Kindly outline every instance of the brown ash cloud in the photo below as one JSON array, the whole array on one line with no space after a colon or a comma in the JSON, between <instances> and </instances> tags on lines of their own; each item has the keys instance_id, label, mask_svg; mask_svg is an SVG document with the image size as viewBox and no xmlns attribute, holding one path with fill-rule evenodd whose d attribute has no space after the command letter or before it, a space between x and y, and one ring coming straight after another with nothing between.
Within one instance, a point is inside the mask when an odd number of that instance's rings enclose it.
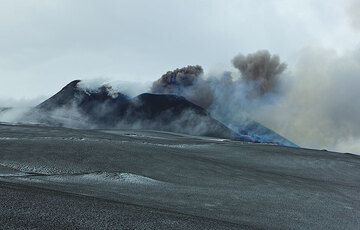
<instances>
[{"instance_id":1,"label":"brown ash cloud","mask_svg":"<svg viewBox=\"0 0 360 230\"><path fill-rule=\"evenodd\" d=\"M252 100L260 100L268 94L275 93L279 86L281 80L280 77L286 68L286 64L281 62L277 55L271 55L269 51L265 50L261 50L251 54L246 55L240 54L235 57L232 62L234 66L239 72L236 77L230 71L226 71L221 74L205 76L202 67L198 65L186 67L169 71L154 82L150 91L151 93L162 94L174 94L179 95L200 106L207 109L215 109L220 114L225 114L232 113L228 110L238 109L240 105L249 104L245 101ZM225 108L230 106L232 108Z\"/></svg>"},{"instance_id":2,"label":"brown ash cloud","mask_svg":"<svg viewBox=\"0 0 360 230\"><path fill-rule=\"evenodd\" d=\"M279 83L279 79L280 75L284 72L287 66L286 64L281 62L279 56L275 55L271 55L269 51L265 50L261 50L254 53L246 55L240 54L235 57L232 61L234 67L240 71L242 79L253 89L249 93L248 97L260 97L275 90Z\"/></svg>"},{"instance_id":3,"label":"brown ash cloud","mask_svg":"<svg viewBox=\"0 0 360 230\"><path fill-rule=\"evenodd\" d=\"M183 96L192 102L204 108L208 108L212 104L213 100L213 94L210 86L203 77L203 68L198 65L193 66L189 66L171 71L169 71L165 74L161 76L161 78L154 82L151 89L151 92L157 94L173 94Z\"/></svg>"}]
</instances>

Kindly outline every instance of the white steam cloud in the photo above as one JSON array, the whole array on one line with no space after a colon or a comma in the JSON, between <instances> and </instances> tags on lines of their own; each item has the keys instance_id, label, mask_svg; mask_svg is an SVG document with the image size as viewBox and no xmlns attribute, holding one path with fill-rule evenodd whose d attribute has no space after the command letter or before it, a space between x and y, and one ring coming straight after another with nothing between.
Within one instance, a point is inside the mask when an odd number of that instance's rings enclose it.
<instances>
[{"instance_id":1,"label":"white steam cloud","mask_svg":"<svg viewBox=\"0 0 360 230\"><path fill-rule=\"evenodd\" d=\"M102 79L90 82L86 81L81 82L80 86L85 89L94 89L105 83L111 85L113 90L131 96L145 92L178 94L210 111L211 115L228 125L249 120L255 120L279 133L290 140L303 147L333 150L360 154L360 49L340 55L334 51L322 48L307 48L301 52L295 65L288 68L285 72L286 64L280 61L279 57L263 50L247 55L240 54L233 59L235 69L214 75L205 73L200 66L190 66L173 71L169 71L151 85L151 83L112 82ZM0 111L0 120L13 121L18 115ZM71 118L70 123L75 119Z\"/></svg>"},{"instance_id":2,"label":"white steam cloud","mask_svg":"<svg viewBox=\"0 0 360 230\"><path fill-rule=\"evenodd\" d=\"M360 31L360 1L358 0L352 0L349 5L348 9L347 10L350 22L354 29Z\"/></svg>"},{"instance_id":3,"label":"white steam cloud","mask_svg":"<svg viewBox=\"0 0 360 230\"><path fill-rule=\"evenodd\" d=\"M25 113L45 99L47 98L45 97L36 97L38 98L28 99L24 98L24 99L2 98L0 98L0 122L6 122L10 123L17 122L23 115Z\"/></svg>"},{"instance_id":4,"label":"white steam cloud","mask_svg":"<svg viewBox=\"0 0 360 230\"><path fill-rule=\"evenodd\" d=\"M307 48L302 51L295 66L290 67L288 72L284 72L287 64L281 62L279 57L263 50L247 55L240 54L233 59L234 66L239 72L225 72L220 75L204 75L202 71L198 74L193 74L196 68L191 66L168 73L154 83L152 90L156 93L170 93L179 94L191 101L208 109L214 117L229 125L233 123L245 123L249 120L255 120L279 133L290 140L303 147L334 150L345 152L360 153L360 51L339 55L334 51L321 48ZM181 81L174 77L181 71ZM206 103L198 98L207 98ZM185 81L189 84L180 84Z\"/></svg>"},{"instance_id":5,"label":"white steam cloud","mask_svg":"<svg viewBox=\"0 0 360 230\"><path fill-rule=\"evenodd\" d=\"M301 52L298 63L294 67L289 77L286 81L286 92L277 102L269 105L265 105L260 108L250 111L251 116L271 128L303 147L322 148L339 151L346 152L360 153L360 50L342 55L338 55L335 51L318 48L308 48Z\"/></svg>"},{"instance_id":6,"label":"white steam cloud","mask_svg":"<svg viewBox=\"0 0 360 230\"><path fill-rule=\"evenodd\" d=\"M99 89L100 86L106 85L111 86L111 90L115 92L120 92L130 97L134 97L142 93L147 92L150 90L152 82L148 82L122 81L115 81L110 79L104 78L93 78L95 79L90 79L82 80L78 84L78 86L85 90L90 90Z\"/></svg>"},{"instance_id":7,"label":"white steam cloud","mask_svg":"<svg viewBox=\"0 0 360 230\"><path fill-rule=\"evenodd\" d=\"M243 124L252 118L247 114L254 108L259 108L262 104L267 103L276 98L281 91L281 76L286 68L286 64L281 62L277 55L271 55L269 51L265 50L261 50L248 55L238 54L232 61L234 66L238 71L233 72L227 71L220 74L213 74L203 75L203 69L199 66L189 66L179 69L173 71L169 71L152 84L151 93L170 94L181 95L190 101L210 111L213 116L229 126L235 123Z\"/></svg>"}]
</instances>

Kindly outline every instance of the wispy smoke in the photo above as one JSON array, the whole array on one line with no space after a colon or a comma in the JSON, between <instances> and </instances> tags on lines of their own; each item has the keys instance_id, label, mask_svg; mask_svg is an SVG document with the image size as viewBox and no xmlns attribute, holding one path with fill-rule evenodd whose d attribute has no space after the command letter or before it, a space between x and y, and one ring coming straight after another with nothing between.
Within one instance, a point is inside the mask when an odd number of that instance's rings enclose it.
<instances>
[{"instance_id":1,"label":"wispy smoke","mask_svg":"<svg viewBox=\"0 0 360 230\"><path fill-rule=\"evenodd\" d=\"M347 14L348 12L350 22L354 29L359 30L360 32L360 1L358 0L351 0L347 10Z\"/></svg>"},{"instance_id":2,"label":"wispy smoke","mask_svg":"<svg viewBox=\"0 0 360 230\"><path fill-rule=\"evenodd\" d=\"M167 94L174 94L183 96L192 102L211 111L213 115L224 122L228 122L236 117L236 119L244 118L248 106L254 106L263 101L269 99L269 93L272 96L277 93L281 81L280 77L286 68L286 64L280 62L280 58L276 55L272 55L266 49L252 54L244 55L240 54L233 59L233 63L240 73L234 73L230 71L226 71L221 74L211 75L204 75L202 67L198 66L189 66L165 73L159 80L154 82L151 91L152 93Z\"/></svg>"},{"instance_id":3,"label":"wispy smoke","mask_svg":"<svg viewBox=\"0 0 360 230\"><path fill-rule=\"evenodd\" d=\"M340 55L334 51L318 48L303 49L295 66L290 66L291 72L285 72L286 66L277 55L272 55L267 51L260 51L247 55L240 54L232 60L235 70L225 71L221 74L205 74L201 66L190 66L168 72L151 85L146 84L134 91L131 85L119 87L112 83L112 88L108 93L130 91L138 93L148 91L158 94L174 94L183 96L190 101L208 110L212 116L229 126L236 128L238 124L243 127L251 127L255 125L250 121L257 121L298 144L303 147L317 148L356 153L360 153L360 50ZM195 116L186 111L183 116L178 116L171 127L165 127L164 123L158 122L138 121L134 123L118 123L121 127L165 129L182 132L186 118ZM75 106L70 109L53 111L52 116L56 118L60 117L67 126L73 126L88 127L88 120L84 119ZM203 123L199 121L189 126L194 128L185 131L189 133L199 134L206 132L208 126L208 122ZM84 82L78 86L86 90L100 87L98 83L88 83ZM99 108L100 114L107 114L106 108Z\"/></svg>"},{"instance_id":4,"label":"wispy smoke","mask_svg":"<svg viewBox=\"0 0 360 230\"><path fill-rule=\"evenodd\" d=\"M280 58L266 50L263 50L246 56L240 54L233 59L234 66L240 71L238 72L225 71L221 74L210 74L204 75L203 70L200 66L189 66L165 73L159 80L154 82L150 92L160 94L174 94L182 96L194 103L208 110L212 116L243 135L248 135L254 140L267 142L271 140L275 142L293 146L293 144L269 130L254 122L248 111L252 111L253 108L258 108L263 104L269 104L278 95L281 81L281 76L287 66L280 62Z\"/></svg>"},{"instance_id":5,"label":"wispy smoke","mask_svg":"<svg viewBox=\"0 0 360 230\"><path fill-rule=\"evenodd\" d=\"M241 73L242 79L253 89L251 92L250 97L257 97L262 96L267 93L271 92L276 89L278 82L280 74L282 74L286 68L286 64L280 62L280 58L276 55L272 55L266 50L260 50L255 53L246 55L240 54L233 59L232 62L235 68L237 68Z\"/></svg>"},{"instance_id":6,"label":"wispy smoke","mask_svg":"<svg viewBox=\"0 0 360 230\"><path fill-rule=\"evenodd\" d=\"M46 98L45 96L39 96L41 97L31 98L32 99L26 98L21 99L7 98L0 98L0 108L8 107L17 108L29 107L34 106L38 104Z\"/></svg>"},{"instance_id":7,"label":"wispy smoke","mask_svg":"<svg viewBox=\"0 0 360 230\"><path fill-rule=\"evenodd\" d=\"M94 90L98 90L100 86L106 85L107 86L111 86L111 91L114 92L120 92L131 97L134 97L142 93L147 92L151 89L152 82L140 82L120 81L116 81L105 78L93 78L95 79L91 79L81 80L81 81L78 85L78 87L83 88L81 89L93 91Z\"/></svg>"},{"instance_id":8,"label":"wispy smoke","mask_svg":"<svg viewBox=\"0 0 360 230\"><path fill-rule=\"evenodd\" d=\"M26 107L19 107L13 108L7 107L4 107L0 108L0 122L15 123L19 121L19 119L21 119L25 113L29 111L30 109Z\"/></svg>"},{"instance_id":9,"label":"wispy smoke","mask_svg":"<svg viewBox=\"0 0 360 230\"><path fill-rule=\"evenodd\" d=\"M33 107L40 103L43 100L47 98L45 97L36 97L38 98L28 99L24 98L24 99L2 98L0 100L0 122L10 122L8 123L16 122L22 117L24 113L25 113Z\"/></svg>"},{"instance_id":10,"label":"wispy smoke","mask_svg":"<svg viewBox=\"0 0 360 230\"><path fill-rule=\"evenodd\" d=\"M360 50L340 56L334 51L317 48L308 48L301 52L298 63L291 68L291 72L285 73L286 64L281 62L279 57L271 54L267 51L259 51L253 54L236 56L233 60L233 64L239 70L240 76L233 72L225 72L219 75L208 75L200 74L188 85L167 83L175 89L167 92L179 94L194 102L197 97L204 97L211 96L208 104L198 103L209 110L213 116L228 125L235 123L246 124L250 120L255 120L272 129L303 147L307 147L360 153L360 112L360 59ZM211 91L205 94L198 90L199 85ZM159 93L167 91L158 90Z\"/></svg>"},{"instance_id":11,"label":"wispy smoke","mask_svg":"<svg viewBox=\"0 0 360 230\"><path fill-rule=\"evenodd\" d=\"M274 103L269 105L265 105L249 112L252 117L294 141L303 147L324 148L340 151L347 151L356 153L360 153L360 132L360 50L345 54L341 56L334 51L318 48L309 48L302 51L298 62L293 68L291 76L286 79L286 92Z\"/></svg>"},{"instance_id":12,"label":"wispy smoke","mask_svg":"<svg viewBox=\"0 0 360 230\"><path fill-rule=\"evenodd\" d=\"M221 138L236 138L240 140L241 137L223 124L209 116L208 112L202 108L193 104L181 97L173 95L159 95L144 93L132 98L117 91L109 84L103 84L103 81L82 82L79 80L74 80L64 87L55 95L23 114L17 121L23 123L32 123L45 125L87 129L100 128L105 129L109 128L157 130L169 131L194 135L211 136Z\"/></svg>"}]
</instances>

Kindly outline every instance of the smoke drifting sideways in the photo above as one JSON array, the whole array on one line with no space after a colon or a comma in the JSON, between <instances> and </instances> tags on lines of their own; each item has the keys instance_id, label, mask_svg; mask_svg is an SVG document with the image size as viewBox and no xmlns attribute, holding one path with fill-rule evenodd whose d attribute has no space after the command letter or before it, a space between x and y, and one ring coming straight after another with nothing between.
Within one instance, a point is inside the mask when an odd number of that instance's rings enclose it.
<instances>
[{"instance_id":1,"label":"smoke drifting sideways","mask_svg":"<svg viewBox=\"0 0 360 230\"><path fill-rule=\"evenodd\" d=\"M46 99L46 97L38 97L31 99L25 99L27 98L22 99L4 98L0 98L0 122L15 123L28 111L33 107L40 103L42 101Z\"/></svg>"},{"instance_id":2,"label":"smoke drifting sideways","mask_svg":"<svg viewBox=\"0 0 360 230\"><path fill-rule=\"evenodd\" d=\"M349 18L350 23L352 27L356 30L360 31L360 1L356 0L352 0L349 5L347 9L347 11Z\"/></svg>"},{"instance_id":3,"label":"smoke drifting sideways","mask_svg":"<svg viewBox=\"0 0 360 230\"><path fill-rule=\"evenodd\" d=\"M296 146L296 145L263 126L252 119L247 113L252 107L257 107L263 103L270 103L280 91L281 86L280 82L280 78L286 68L286 64L280 62L280 58L276 55L272 55L266 50L262 50L246 56L239 54L233 60L233 66L239 70L235 72L226 71L220 74L211 74L205 75L201 66L189 66L165 73L161 78L154 82L151 89L151 93L160 94L173 94L185 97L188 100L206 109L210 112L211 116L220 121L238 133L245 136L256 142L275 143L287 146Z\"/></svg>"},{"instance_id":4,"label":"smoke drifting sideways","mask_svg":"<svg viewBox=\"0 0 360 230\"><path fill-rule=\"evenodd\" d=\"M226 71L221 74L204 74L201 67L197 66L186 67L166 74L153 84L151 93L171 93L183 96L194 103L206 108L212 116L231 127L235 124L245 125L252 120L257 121L303 147L323 149L360 154L360 50L339 55L334 51L321 48L306 48L300 54L297 63L291 68L291 72L286 71L286 64L281 62L279 57L264 50L248 55L239 54L231 61L238 72ZM200 69L202 71L191 71L195 69ZM173 76L169 82L169 76ZM181 81L178 80L180 75Z\"/></svg>"},{"instance_id":5,"label":"smoke drifting sideways","mask_svg":"<svg viewBox=\"0 0 360 230\"><path fill-rule=\"evenodd\" d=\"M170 94L179 95L184 97L190 101L206 109L213 103L213 93L207 81L203 77L203 70L201 66L198 65L194 66L189 66L179 69L173 71L169 71L161 77L161 78L154 82L151 89L151 93L162 94Z\"/></svg>"},{"instance_id":6,"label":"smoke drifting sideways","mask_svg":"<svg viewBox=\"0 0 360 230\"><path fill-rule=\"evenodd\" d=\"M236 120L243 122L246 116L243 116L249 106L256 106L274 96L280 88L280 77L286 68L286 64L280 62L280 58L276 55L272 55L266 50L262 50L246 56L239 54L232 61L235 68L239 70L239 74L226 71L219 75L211 75L205 76L201 66L189 66L165 73L161 78L154 82L150 93L165 94L174 94L182 96L194 103L208 110L218 119L226 123Z\"/></svg>"},{"instance_id":7,"label":"smoke drifting sideways","mask_svg":"<svg viewBox=\"0 0 360 230\"><path fill-rule=\"evenodd\" d=\"M148 92L156 94L173 94L182 96L194 103L208 110L212 116L231 128L239 124L247 126L252 121L256 121L289 139L302 147L330 150L360 154L360 49L340 55L331 50L315 47L302 50L299 54L297 63L287 68L277 55L271 55L269 51L262 50L248 55L238 54L232 61L234 69L226 70L219 74L207 73L199 66L189 66L165 73L161 78L150 84L141 83L142 87L137 86L141 84L130 84L119 87L110 83L115 91L137 94L144 92ZM99 87L99 85L87 83L81 87L92 88ZM0 112L0 121L3 117L4 112Z\"/></svg>"},{"instance_id":8,"label":"smoke drifting sideways","mask_svg":"<svg viewBox=\"0 0 360 230\"><path fill-rule=\"evenodd\" d=\"M360 154L360 49L355 50L341 55L337 54L335 51L322 48L310 47L301 51L297 62L288 78L283 82L286 92L274 103L263 106L250 112L252 117L268 127L276 131L294 141L301 146L320 149L323 148L331 150Z\"/></svg>"}]
</instances>

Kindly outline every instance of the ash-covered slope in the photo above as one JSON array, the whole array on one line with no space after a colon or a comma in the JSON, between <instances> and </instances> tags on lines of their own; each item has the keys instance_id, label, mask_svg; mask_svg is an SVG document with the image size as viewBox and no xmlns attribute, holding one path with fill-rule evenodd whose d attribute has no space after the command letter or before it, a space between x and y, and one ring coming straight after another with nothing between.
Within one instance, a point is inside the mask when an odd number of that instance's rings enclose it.
<instances>
[{"instance_id":1,"label":"ash-covered slope","mask_svg":"<svg viewBox=\"0 0 360 230\"><path fill-rule=\"evenodd\" d=\"M189 66L169 71L152 84L151 92L159 94L173 94L184 97L191 102L208 110L212 116L232 129L245 139L252 142L268 143L293 147L298 147L298 146L270 129L253 120L249 117L238 116L244 109L241 105L244 101L249 102L253 99L264 96L267 91L271 90L276 82L276 75L283 70L285 63L279 63L276 57L270 58L270 54L266 52L259 52L256 56L264 57L264 63L258 63L259 71L252 70L248 71L242 69L243 65L240 66L242 72L246 71L244 82L233 78L230 73L225 73L221 76L217 78L205 78L203 70L201 66ZM256 80L256 87L250 87L246 84ZM261 66L271 60L272 64L268 63L271 68ZM255 66L252 64L242 63L246 66ZM259 82L264 82L262 86L257 87ZM258 81L258 78L264 78L263 81ZM274 68L275 73L269 69ZM247 62L247 58L241 61Z\"/></svg>"},{"instance_id":2,"label":"ash-covered slope","mask_svg":"<svg viewBox=\"0 0 360 230\"><path fill-rule=\"evenodd\" d=\"M46 124L73 127L97 127L112 126L116 124L119 118L123 116L129 103L130 99L124 94L112 92L111 86L102 86L97 89L93 90L84 89L78 86L80 80L76 80L71 82L63 88L56 94L37 106L31 112L31 119Z\"/></svg>"},{"instance_id":3,"label":"ash-covered slope","mask_svg":"<svg viewBox=\"0 0 360 230\"><path fill-rule=\"evenodd\" d=\"M247 136L253 141L251 142L268 143L285 146L292 147L299 147L294 143L285 138L272 130L266 127L255 121L245 121L241 123L237 122L238 123L231 123L229 126L230 128L239 134L243 136Z\"/></svg>"},{"instance_id":4,"label":"ash-covered slope","mask_svg":"<svg viewBox=\"0 0 360 230\"><path fill-rule=\"evenodd\" d=\"M249 121L241 123L237 123L227 122L228 126L215 119L203 108L189 101L182 96L167 94L155 94L145 93L132 98L113 90L110 86L104 85L96 89L89 89L79 86L80 80L76 80L71 82L63 88L56 94L37 106L23 117L22 121L43 124L76 128L115 128L138 129L146 129L175 132L196 135L200 135L233 139L250 142L270 143L280 145L296 147L296 145L269 129L254 121Z\"/></svg>"},{"instance_id":5,"label":"ash-covered slope","mask_svg":"<svg viewBox=\"0 0 360 230\"><path fill-rule=\"evenodd\" d=\"M107 129L101 130L82 130L31 125L0 125L0 217L1 229L49 229L49 225L55 229L211 229L359 229L360 209L360 157L355 155L297 148L289 148L280 146L242 143L234 141L156 131Z\"/></svg>"},{"instance_id":6,"label":"ash-covered slope","mask_svg":"<svg viewBox=\"0 0 360 230\"><path fill-rule=\"evenodd\" d=\"M202 135L223 138L232 138L241 139L241 137L224 125L210 116L206 110L188 101L184 97L173 95L158 95L145 93L133 98L130 98L123 94L113 92L110 86L102 86L98 89L92 90L85 89L79 86L79 79L70 83L59 92L39 105L27 115L25 119L44 124L70 127L87 128L123 128L150 129L176 132L195 135Z\"/></svg>"},{"instance_id":7,"label":"ash-covered slope","mask_svg":"<svg viewBox=\"0 0 360 230\"><path fill-rule=\"evenodd\" d=\"M145 93L132 99L126 109L126 113L120 122L122 123L122 127L130 128L135 126L135 128L139 127L141 128L166 131L209 136L224 138L234 138L241 139L241 137L220 122L211 117L206 110L188 101L183 97L172 95L160 95Z\"/></svg>"},{"instance_id":8,"label":"ash-covered slope","mask_svg":"<svg viewBox=\"0 0 360 230\"><path fill-rule=\"evenodd\" d=\"M99 105L103 106L122 106L126 104L130 99L125 95L120 93L113 93L111 87L106 85L102 86L97 89L93 90L82 89L82 88L78 86L81 80L74 80L67 85L63 88L56 94L37 106L37 109L45 111L49 111L57 109L61 107L69 107L75 105L77 106L85 112L92 113L97 112L105 112L97 110Z\"/></svg>"}]
</instances>

